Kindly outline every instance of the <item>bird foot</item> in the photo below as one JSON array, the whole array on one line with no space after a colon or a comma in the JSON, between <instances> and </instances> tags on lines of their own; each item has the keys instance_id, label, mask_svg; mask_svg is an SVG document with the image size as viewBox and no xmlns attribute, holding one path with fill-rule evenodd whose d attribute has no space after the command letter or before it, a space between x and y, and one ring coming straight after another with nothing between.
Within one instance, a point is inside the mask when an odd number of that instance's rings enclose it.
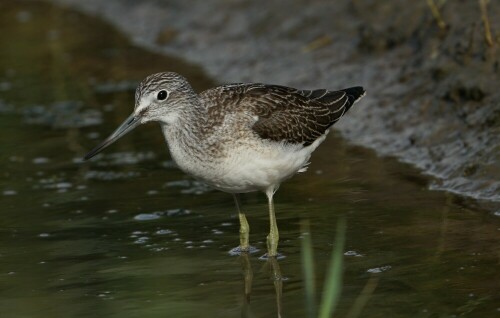
<instances>
[{"instance_id":1,"label":"bird foot","mask_svg":"<svg viewBox=\"0 0 500 318\"><path fill-rule=\"evenodd\" d=\"M233 248L228 252L231 256L238 256L244 253L253 254L259 251L260 250L253 246L248 246L247 248L243 248L240 246Z\"/></svg>"}]
</instances>

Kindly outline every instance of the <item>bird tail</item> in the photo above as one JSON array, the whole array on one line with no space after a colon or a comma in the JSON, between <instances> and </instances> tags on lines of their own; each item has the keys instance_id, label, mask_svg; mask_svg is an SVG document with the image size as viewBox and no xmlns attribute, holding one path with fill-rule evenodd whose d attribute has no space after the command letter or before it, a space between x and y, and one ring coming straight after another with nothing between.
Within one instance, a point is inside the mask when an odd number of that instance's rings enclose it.
<instances>
[{"instance_id":1,"label":"bird tail","mask_svg":"<svg viewBox=\"0 0 500 318\"><path fill-rule=\"evenodd\" d=\"M367 94L364 88L359 86L355 86L357 87L353 87L340 90L346 93L348 99L348 103L346 111Z\"/></svg>"}]
</instances>

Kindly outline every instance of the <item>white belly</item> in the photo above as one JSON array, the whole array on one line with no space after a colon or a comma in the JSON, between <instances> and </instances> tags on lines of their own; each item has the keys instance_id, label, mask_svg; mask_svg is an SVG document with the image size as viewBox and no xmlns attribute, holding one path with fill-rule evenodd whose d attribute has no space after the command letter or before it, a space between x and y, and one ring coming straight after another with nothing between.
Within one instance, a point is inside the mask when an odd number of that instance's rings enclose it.
<instances>
[{"instance_id":1,"label":"white belly","mask_svg":"<svg viewBox=\"0 0 500 318\"><path fill-rule=\"evenodd\" d=\"M231 193L241 193L261 190L264 191L271 187L277 187L283 181L291 177L306 166L312 153L325 138L326 134L307 147L260 140L255 140L251 142L234 144L233 147L226 146L221 154L214 156L208 153L204 156L194 156L190 154L179 144L174 141L169 142L169 146L172 157L179 167L186 173L216 189Z\"/></svg>"},{"instance_id":2,"label":"white belly","mask_svg":"<svg viewBox=\"0 0 500 318\"><path fill-rule=\"evenodd\" d=\"M217 189L227 192L240 193L260 190L264 191L270 187L276 187L283 181L291 177L307 164L310 157L311 151L298 150L297 147L284 146L276 144L267 147L251 148L240 148L230 152L221 165L225 172L216 178L204 179L205 182Z\"/></svg>"}]
</instances>

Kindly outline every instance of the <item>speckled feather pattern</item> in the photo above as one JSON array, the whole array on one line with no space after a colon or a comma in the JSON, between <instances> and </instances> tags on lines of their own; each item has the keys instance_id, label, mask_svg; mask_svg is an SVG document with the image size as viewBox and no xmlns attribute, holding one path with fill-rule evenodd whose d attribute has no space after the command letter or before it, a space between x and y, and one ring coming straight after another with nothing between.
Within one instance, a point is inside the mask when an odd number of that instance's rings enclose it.
<instances>
[{"instance_id":1,"label":"speckled feather pattern","mask_svg":"<svg viewBox=\"0 0 500 318\"><path fill-rule=\"evenodd\" d=\"M221 124L227 114L238 113L242 116L250 118L246 128L250 127L260 138L279 142L283 141L294 144L300 144L308 146L325 133L327 129L340 119L354 103L364 95L365 91L360 86L338 91L328 91L324 89L316 90L299 90L284 86L260 84L232 84L211 89L203 92L200 96L204 105L208 108L208 119L210 127L215 127Z\"/></svg>"},{"instance_id":2,"label":"speckled feather pattern","mask_svg":"<svg viewBox=\"0 0 500 318\"><path fill-rule=\"evenodd\" d=\"M223 191L237 193L277 188L282 181L305 169L311 154L325 138L329 128L343 116L352 105L364 95L364 91L360 86L337 91L319 90L299 90L283 86L260 84L233 84L216 87L205 91L197 95L184 78L174 73L159 73L149 77L141 83L136 93L136 108L141 107L142 100L162 87L170 92L167 105L157 109L159 120L173 158L181 169L215 188Z\"/></svg>"}]
</instances>

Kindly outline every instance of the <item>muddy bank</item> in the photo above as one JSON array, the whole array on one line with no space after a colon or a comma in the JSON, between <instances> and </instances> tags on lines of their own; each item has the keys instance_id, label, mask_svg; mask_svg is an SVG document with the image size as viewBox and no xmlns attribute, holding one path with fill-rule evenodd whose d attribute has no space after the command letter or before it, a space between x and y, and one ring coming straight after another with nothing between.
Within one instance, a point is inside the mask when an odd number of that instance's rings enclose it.
<instances>
[{"instance_id":1,"label":"muddy bank","mask_svg":"<svg viewBox=\"0 0 500 318\"><path fill-rule=\"evenodd\" d=\"M393 156L417 166L425 173L435 177L430 188L446 190L483 200L495 206L500 200L499 138L500 110L499 47L489 47L485 40L478 1L448 2L439 10L447 27L439 28L426 1L354 1L315 1L313 5L305 1L267 3L266 8L254 1L214 1L193 3L179 0L166 2L151 0L140 1L118 0L102 1L52 0L103 17L112 22L139 44L155 50L175 55L200 64L219 82L257 81L282 84L304 88L324 87L332 89L356 85L366 86L369 95L337 127L351 142L372 148L381 154ZM488 9L494 40L498 42L496 34L500 28L500 6L491 2Z\"/></svg>"}]
</instances>

